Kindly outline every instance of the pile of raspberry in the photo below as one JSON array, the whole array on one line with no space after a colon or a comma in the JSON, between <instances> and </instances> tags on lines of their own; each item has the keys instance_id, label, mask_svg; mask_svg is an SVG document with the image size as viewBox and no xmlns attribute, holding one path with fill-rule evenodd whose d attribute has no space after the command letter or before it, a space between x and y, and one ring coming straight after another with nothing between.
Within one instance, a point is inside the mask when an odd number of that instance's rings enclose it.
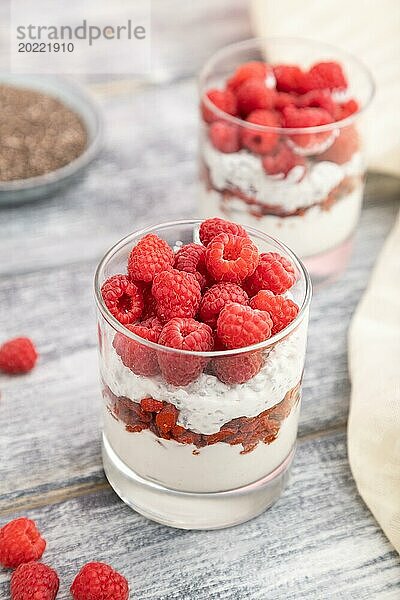
<instances>
[{"instance_id":1,"label":"pile of raspberry","mask_svg":"<svg viewBox=\"0 0 400 600\"><path fill-rule=\"evenodd\" d=\"M261 253L242 226L216 217L203 222L199 229L200 242L183 245L175 254L165 240L152 233L145 235L130 252L126 273L112 276L102 285L102 297L109 311L126 329L158 347L136 341L121 333L116 333L113 344L124 365L138 375L149 377L160 374L166 382L175 386L185 386L195 381L205 369L226 384L244 383L256 375L263 365L264 355L262 351L247 350L237 354L224 356L223 351L250 347L265 341L288 326L298 314L299 307L284 294L294 285L296 278L294 266L284 257L274 252ZM215 350L222 354L212 359L192 352L210 352ZM191 352L175 352L167 349Z\"/></svg>"},{"instance_id":2,"label":"pile of raspberry","mask_svg":"<svg viewBox=\"0 0 400 600\"><path fill-rule=\"evenodd\" d=\"M42 557L46 547L46 542L39 531L35 522L25 517L21 517L6 524L0 529L0 565L13 571L10 582L10 600L55 600L59 590L59 578L57 572L49 566L39 561ZM75 578L70 588L71 597L75 600L129 600L129 586L126 578L105 563L97 562L90 562L83 566Z\"/></svg>"},{"instance_id":3,"label":"pile of raspberry","mask_svg":"<svg viewBox=\"0 0 400 600\"><path fill-rule=\"evenodd\" d=\"M357 102L353 97L341 103L334 98L348 90L348 82L341 66L336 62L318 62L306 71L295 65L272 65L255 61L242 64L226 82L224 89L211 88L206 92L207 102L202 102L201 110L203 119L207 125L209 139L216 149L225 153L233 153L243 149L261 156L263 168L267 174L285 176L296 166L306 167L305 156L315 155L317 160L329 160L341 164L348 161L358 147L358 136L353 126L327 128L325 132L306 132L281 135L279 131L256 129L252 125L273 128L304 128L335 124L360 110ZM243 120L243 126L231 122L223 116L230 115Z\"/></svg>"}]
</instances>

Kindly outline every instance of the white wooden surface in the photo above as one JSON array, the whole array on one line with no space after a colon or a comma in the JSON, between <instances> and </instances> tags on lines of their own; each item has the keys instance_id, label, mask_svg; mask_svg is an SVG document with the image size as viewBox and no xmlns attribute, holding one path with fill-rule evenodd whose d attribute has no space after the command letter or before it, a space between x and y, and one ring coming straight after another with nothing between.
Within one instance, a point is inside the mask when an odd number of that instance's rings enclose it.
<instances>
[{"instance_id":1,"label":"white wooden surface","mask_svg":"<svg viewBox=\"0 0 400 600\"><path fill-rule=\"evenodd\" d=\"M38 520L49 543L44 559L55 566L63 579L59 600L68 598L68 586L79 567L90 559L107 560L129 578L133 598L142 600L391 599L400 598L400 561L357 494L347 463L345 433L349 394L346 355L346 332L349 320L368 281L370 271L398 207L400 180L370 174L367 196L351 264L339 282L319 292L313 300L298 453L290 486L276 506L253 522L221 532L181 532L151 523L124 506L107 485L101 468L99 434L99 393L97 378L95 321L91 286L95 264L107 247L134 228L151 222L196 214L196 86L191 74L214 48L249 34L242 3L235 1L226 12L226 0L205 3L191 22L196 51L180 65L177 40L168 47L168 83L138 85L117 82L92 84L105 113L107 135L104 151L79 183L53 198L34 205L0 210L0 340L20 333L33 336L42 355L36 371L19 379L0 376L0 525L21 513ZM201 44L208 13L220 15L212 23L209 45ZM0 569L0 599L8 598L8 573Z\"/></svg>"}]
</instances>

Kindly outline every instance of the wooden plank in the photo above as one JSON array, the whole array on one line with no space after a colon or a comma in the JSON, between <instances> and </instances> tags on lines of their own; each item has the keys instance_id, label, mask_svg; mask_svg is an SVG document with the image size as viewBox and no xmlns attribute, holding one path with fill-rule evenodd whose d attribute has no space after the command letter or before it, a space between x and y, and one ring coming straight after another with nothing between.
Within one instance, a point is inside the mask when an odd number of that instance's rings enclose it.
<instances>
[{"instance_id":1,"label":"wooden plank","mask_svg":"<svg viewBox=\"0 0 400 600\"><path fill-rule=\"evenodd\" d=\"M211 532L184 532L158 525L144 519L124 505L111 490L105 490L58 504L24 511L28 516L37 520L47 539L48 545L44 560L56 567L60 574L62 582L59 600L69 599L67 588L75 572L87 561L94 559L109 562L127 576L132 588L132 597L142 600L263 600L269 598L291 600L338 599L347 598L388 600L398 598L400 574L399 559L358 496L348 468L346 454L345 435L341 433L300 443L291 482L283 497L270 511L246 524L226 530ZM8 574L0 571L0 597L6 598Z\"/></svg>"},{"instance_id":2,"label":"wooden plank","mask_svg":"<svg viewBox=\"0 0 400 600\"><path fill-rule=\"evenodd\" d=\"M196 151L197 129L196 93L193 82L184 82L176 86L161 88L148 88L138 93L130 92L117 97L105 97L102 101L106 123L106 143L102 154L75 185L65 189L53 198L22 206L0 210L0 256L8 259L0 261L0 274L23 272L98 258L114 241L136 228L154 221L155 214L161 220L189 217L197 206L193 183L196 177L196 166L193 159Z\"/></svg>"},{"instance_id":3,"label":"wooden plank","mask_svg":"<svg viewBox=\"0 0 400 600\"><path fill-rule=\"evenodd\" d=\"M38 491L45 493L60 486L79 486L101 481L102 475L99 452L99 416L100 408L97 369L95 319L91 285L95 263L88 262L31 273L0 278L0 329L2 337L23 334L31 335L38 345L41 356L37 369L26 377L12 378L0 375L0 388L2 392L0 418L0 451L4 459L0 491L4 496L0 503L3 508L27 494L37 495ZM328 428L343 427L347 417L349 390L346 350L346 332L351 315L368 280L369 272L394 214L394 202L387 202L381 205L369 202L364 212L352 264L341 280L316 294L312 306L308 354L304 383L303 406L300 424L300 435L309 435Z\"/></svg>"}]
</instances>

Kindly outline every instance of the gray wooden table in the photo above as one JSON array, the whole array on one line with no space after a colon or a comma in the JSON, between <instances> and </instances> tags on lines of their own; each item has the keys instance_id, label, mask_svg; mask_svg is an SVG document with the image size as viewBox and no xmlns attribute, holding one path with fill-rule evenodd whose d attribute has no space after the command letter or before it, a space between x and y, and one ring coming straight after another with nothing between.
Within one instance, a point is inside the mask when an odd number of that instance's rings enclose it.
<instances>
[{"instance_id":1,"label":"gray wooden table","mask_svg":"<svg viewBox=\"0 0 400 600\"><path fill-rule=\"evenodd\" d=\"M313 302L298 449L290 485L278 503L261 517L235 528L214 532L182 532L149 522L125 506L108 486L101 467L99 418L100 396L97 378L95 320L91 284L96 261L112 243L138 226L161 220L194 216L196 209L196 91L193 73L214 48L248 35L247 17L241 1L230 1L229 15L222 10L226 2L204 2L209 18L209 45L202 44L203 19L190 23L197 50L191 61L181 61L182 47L173 48L163 66L170 82L137 86L129 82L91 83L103 107L106 123L106 143L103 153L77 184L53 198L33 205L0 210L0 340L18 334L30 335L38 345L41 360L31 375L15 378L0 376L0 525L21 514L36 519L49 544L43 559L57 568L61 579L60 600L66 599L73 574L86 562L93 559L109 562L129 579L133 598L142 600L391 599L400 598L400 560L357 493L348 465L346 450L346 425L350 388L347 371L346 332L352 314L368 281L369 273L397 212L400 180L375 174L369 176L365 205L350 266L339 282L316 293ZM8 573L0 569L0 598L8 598Z\"/></svg>"}]
</instances>

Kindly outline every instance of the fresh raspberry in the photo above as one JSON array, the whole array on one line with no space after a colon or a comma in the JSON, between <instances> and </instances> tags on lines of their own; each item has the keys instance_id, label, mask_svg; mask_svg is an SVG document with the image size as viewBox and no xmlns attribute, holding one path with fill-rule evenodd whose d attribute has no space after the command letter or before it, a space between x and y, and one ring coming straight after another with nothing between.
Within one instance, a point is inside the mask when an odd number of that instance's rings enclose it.
<instances>
[{"instance_id":1,"label":"fresh raspberry","mask_svg":"<svg viewBox=\"0 0 400 600\"><path fill-rule=\"evenodd\" d=\"M36 349L32 341L26 337L19 337L5 342L0 348L0 371L11 374L17 374L26 373L33 369L36 363L38 356Z\"/></svg>"},{"instance_id":2,"label":"fresh raspberry","mask_svg":"<svg viewBox=\"0 0 400 600\"><path fill-rule=\"evenodd\" d=\"M186 350L194 352L207 352L213 350L213 335L210 327L191 318L173 318L164 326L159 339L159 344L179 350ZM185 386L197 379L207 362L204 358L176 353L159 351L158 355L158 359L161 371L165 380L169 383L176 386Z\"/></svg>"},{"instance_id":3,"label":"fresh raspberry","mask_svg":"<svg viewBox=\"0 0 400 600\"><path fill-rule=\"evenodd\" d=\"M131 279L147 282L151 282L156 274L169 268L173 265L175 258L174 253L166 241L161 239L156 235L151 233L144 236L132 250L128 260L128 272Z\"/></svg>"},{"instance_id":4,"label":"fresh raspberry","mask_svg":"<svg viewBox=\"0 0 400 600\"><path fill-rule=\"evenodd\" d=\"M85 565L76 576L70 589L72 596L74 600L128 600L129 596L129 588L127 580L123 576L106 564L97 562L92 562Z\"/></svg>"},{"instance_id":5,"label":"fresh raspberry","mask_svg":"<svg viewBox=\"0 0 400 600\"><path fill-rule=\"evenodd\" d=\"M206 252L206 263L208 271L216 282L225 281L235 283L240 283L247 277L253 273L258 263L259 255L257 247L248 237L243 237L231 234L221 233L212 239L212 241L208 244Z\"/></svg>"},{"instance_id":6,"label":"fresh raspberry","mask_svg":"<svg viewBox=\"0 0 400 600\"><path fill-rule=\"evenodd\" d=\"M273 152L262 157L262 164L265 171L268 175L274 175L283 174L285 177L294 167L299 166L303 167L305 173L305 161L304 157L295 154L284 142L279 143L273 151Z\"/></svg>"},{"instance_id":7,"label":"fresh raspberry","mask_svg":"<svg viewBox=\"0 0 400 600\"><path fill-rule=\"evenodd\" d=\"M326 110L318 108L304 108L286 107L283 111L285 126L291 128L296 128L313 127L328 124L333 122L333 118ZM304 148L314 148L315 145L323 143L326 139L330 137L332 133L331 131L320 133L304 133L294 134L290 136L291 140L297 147Z\"/></svg>"},{"instance_id":8,"label":"fresh raspberry","mask_svg":"<svg viewBox=\"0 0 400 600\"><path fill-rule=\"evenodd\" d=\"M114 338L113 345L123 364L136 374L149 377L158 373L158 364L156 352L152 349L141 343L131 339L121 333L117 333ZM157 343L162 329L162 325L155 316L143 322L136 324L129 324L124 327L144 339L152 342Z\"/></svg>"},{"instance_id":9,"label":"fresh raspberry","mask_svg":"<svg viewBox=\"0 0 400 600\"><path fill-rule=\"evenodd\" d=\"M139 286L134 283L125 275L114 275L105 281L101 289L103 299L106 306L111 313L118 321L124 325L131 323L139 319L142 314L143 308L143 293Z\"/></svg>"},{"instance_id":10,"label":"fresh raspberry","mask_svg":"<svg viewBox=\"0 0 400 600\"><path fill-rule=\"evenodd\" d=\"M298 108L304 108L308 107L319 108L323 109L329 113L333 118L337 109L336 104L332 98L330 92L327 90L321 90L317 89L306 93L298 97L296 104Z\"/></svg>"},{"instance_id":11,"label":"fresh raspberry","mask_svg":"<svg viewBox=\"0 0 400 600\"><path fill-rule=\"evenodd\" d=\"M298 66L292 65L276 65L273 69L276 80L276 89L281 92L294 92L300 94L304 93L308 90L305 79L305 74Z\"/></svg>"},{"instance_id":12,"label":"fresh raspberry","mask_svg":"<svg viewBox=\"0 0 400 600\"><path fill-rule=\"evenodd\" d=\"M240 150L240 145L239 128L235 125L221 120L213 122L209 129L209 135L212 145L221 152L226 153L233 153Z\"/></svg>"},{"instance_id":13,"label":"fresh raspberry","mask_svg":"<svg viewBox=\"0 0 400 600\"><path fill-rule=\"evenodd\" d=\"M281 295L274 295L270 290L261 290L250 300L250 306L254 309L265 311L269 313L273 322L272 335L274 335L289 325L296 317L299 311L299 307L292 300Z\"/></svg>"},{"instance_id":14,"label":"fresh raspberry","mask_svg":"<svg viewBox=\"0 0 400 600\"><path fill-rule=\"evenodd\" d=\"M341 128L338 136L330 147L322 153L317 156L318 161L331 161L339 164L343 164L349 161L353 155L359 148L359 137L356 129L351 124L351 126Z\"/></svg>"},{"instance_id":15,"label":"fresh raspberry","mask_svg":"<svg viewBox=\"0 0 400 600\"><path fill-rule=\"evenodd\" d=\"M40 559L46 547L46 542L41 536L34 522L24 517L11 521L0 529L0 564L7 568L15 568L21 564Z\"/></svg>"},{"instance_id":16,"label":"fresh raspberry","mask_svg":"<svg viewBox=\"0 0 400 600\"><path fill-rule=\"evenodd\" d=\"M296 278L294 268L289 260L275 252L271 252L261 254L259 263L255 271L244 283L244 287L250 297L254 296L259 291L263 289L269 290L276 294L281 294L287 291L295 282Z\"/></svg>"},{"instance_id":17,"label":"fresh raspberry","mask_svg":"<svg viewBox=\"0 0 400 600\"><path fill-rule=\"evenodd\" d=\"M252 61L243 64L238 67L232 77L228 79L227 86L230 90L235 91L247 80L251 78L257 78L265 81L271 69L265 63L257 61Z\"/></svg>"},{"instance_id":18,"label":"fresh raspberry","mask_svg":"<svg viewBox=\"0 0 400 600\"><path fill-rule=\"evenodd\" d=\"M351 99L346 102L341 104L336 105L335 118L336 121L342 120L355 113L359 111L359 106L356 100Z\"/></svg>"},{"instance_id":19,"label":"fresh raspberry","mask_svg":"<svg viewBox=\"0 0 400 600\"><path fill-rule=\"evenodd\" d=\"M156 301L152 294L152 283L147 284L143 283L141 287L143 295L143 303L144 307L141 319L143 321L156 316L156 305L157 307Z\"/></svg>"},{"instance_id":20,"label":"fresh raspberry","mask_svg":"<svg viewBox=\"0 0 400 600\"><path fill-rule=\"evenodd\" d=\"M268 313L252 309L250 306L246 306L236 303L228 303L222 310L219 315L217 323L217 334L224 345L229 349L234 349L249 346L264 341L270 337L272 328L272 321Z\"/></svg>"},{"instance_id":21,"label":"fresh raspberry","mask_svg":"<svg viewBox=\"0 0 400 600\"><path fill-rule=\"evenodd\" d=\"M306 74L305 78L306 82L306 86L308 90L325 89L332 91L344 90L347 89L347 81L342 69L341 65L336 62L321 62L314 65Z\"/></svg>"},{"instance_id":22,"label":"fresh raspberry","mask_svg":"<svg viewBox=\"0 0 400 600\"><path fill-rule=\"evenodd\" d=\"M221 282L214 285L205 292L201 301L199 311L199 317L204 323L208 324L211 328L215 328L219 314L223 307L229 302L233 302L244 305L248 305L249 299L247 294L238 284Z\"/></svg>"},{"instance_id":23,"label":"fresh raspberry","mask_svg":"<svg viewBox=\"0 0 400 600\"><path fill-rule=\"evenodd\" d=\"M206 94L209 100L218 108L222 111L233 116L237 114L236 96L229 90L210 89ZM201 109L203 118L207 123L212 123L220 118L214 111L207 107L203 101Z\"/></svg>"},{"instance_id":24,"label":"fresh raspberry","mask_svg":"<svg viewBox=\"0 0 400 600\"><path fill-rule=\"evenodd\" d=\"M178 270L188 272L194 274L202 289L207 285L207 272L205 262L205 248L203 245L195 243L190 243L181 247L176 254L174 268Z\"/></svg>"},{"instance_id":25,"label":"fresh raspberry","mask_svg":"<svg viewBox=\"0 0 400 600\"><path fill-rule=\"evenodd\" d=\"M201 241L204 246L208 246L209 242L220 233L228 233L239 236L248 237L246 230L241 225L216 217L214 218L210 218L202 222L199 229L199 236Z\"/></svg>"},{"instance_id":26,"label":"fresh raspberry","mask_svg":"<svg viewBox=\"0 0 400 600\"><path fill-rule=\"evenodd\" d=\"M59 587L59 579L56 571L42 563L31 562L20 565L13 573L10 584L11 600L55 600Z\"/></svg>"},{"instance_id":27,"label":"fresh raspberry","mask_svg":"<svg viewBox=\"0 0 400 600\"><path fill-rule=\"evenodd\" d=\"M290 106L297 106L297 100L298 96L297 95L285 92L277 92L275 95L274 104L274 108L279 111L282 111L285 107Z\"/></svg>"},{"instance_id":28,"label":"fresh raspberry","mask_svg":"<svg viewBox=\"0 0 400 600\"><path fill-rule=\"evenodd\" d=\"M218 351L222 351L227 350L226 346L224 345L218 336L215 330L214 332L214 345L213 350L217 352Z\"/></svg>"},{"instance_id":29,"label":"fresh raspberry","mask_svg":"<svg viewBox=\"0 0 400 600\"><path fill-rule=\"evenodd\" d=\"M251 128L251 124L267 127L280 127L281 123L278 117L278 113L268 110L256 110L249 114L245 121L250 125L242 128L241 136L242 145L252 152L259 154L265 154L274 148L278 141L278 133L274 131L264 131Z\"/></svg>"},{"instance_id":30,"label":"fresh raspberry","mask_svg":"<svg viewBox=\"0 0 400 600\"><path fill-rule=\"evenodd\" d=\"M275 101L276 91L271 89L267 88L264 81L258 78L249 78L244 81L237 90L236 94L237 104L237 110L242 117L246 117L253 111L259 109L272 109Z\"/></svg>"},{"instance_id":31,"label":"fresh raspberry","mask_svg":"<svg viewBox=\"0 0 400 600\"><path fill-rule=\"evenodd\" d=\"M152 289L153 295L157 302L157 315L163 323L175 317L195 317L201 300L201 288L194 274L172 269L171 270L158 273L154 279Z\"/></svg>"},{"instance_id":32,"label":"fresh raspberry","mask_svg":"<svg viewBox=\"0 0 400 600\"><path fill-rule=\"evenodd\" d=\"M323 109L311 108L307 107L303 108L292 107L288 106L283 110L284 118L286 127L295 128L313 127L331 123L333 120L331 115L327 111Z\"/></svg>"},{"instance_id":33,"label":"fresh raspberry","mask_svg":"<svg viewBox=\"0 0 400 600\"><path fill-rule=\"evenodd\" d=\"M218 379L224 383L229 385L242 384L254 377L260 370L263 363L262 352L258 351L257 352L247 353L231 356L219 357L214 360L212 366L214 372Z\"/></svg>"}]
</instances>

